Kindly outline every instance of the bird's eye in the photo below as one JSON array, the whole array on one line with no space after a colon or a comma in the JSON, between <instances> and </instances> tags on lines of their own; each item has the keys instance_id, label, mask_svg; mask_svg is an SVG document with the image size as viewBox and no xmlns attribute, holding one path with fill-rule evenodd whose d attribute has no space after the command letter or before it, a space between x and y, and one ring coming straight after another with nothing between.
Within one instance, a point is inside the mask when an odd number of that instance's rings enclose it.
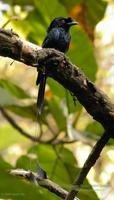
<instances>
[{"instance_id":1,"label":"bird's eye","mask_svg":"<svg viewBox=\"0 0 114 200\"><path fill-rule=\"evenodd\" d=\"M64 24L65 22L66 21L62 20L61 23Z\"/></svg>"},{"instance_id":2,"label":"bird's eye","mask_svg":"<svg viewBox=\"0 0 114 200\"><path fill-rule=\"evenodd\" d=\"M65 22L63 19L61 22L61 24L62 26Z\"/></svg>"},{"instance_id":3,"label":"bird's eye","mask_svg":"<svg viewBox=\"0 0 114 200\"><path fill-rule=\"evenodd\" d=\"M63 20L62 19L59 23L60 28L62 25L64 25L65 21Z\"/></svg>"}]
</instances>

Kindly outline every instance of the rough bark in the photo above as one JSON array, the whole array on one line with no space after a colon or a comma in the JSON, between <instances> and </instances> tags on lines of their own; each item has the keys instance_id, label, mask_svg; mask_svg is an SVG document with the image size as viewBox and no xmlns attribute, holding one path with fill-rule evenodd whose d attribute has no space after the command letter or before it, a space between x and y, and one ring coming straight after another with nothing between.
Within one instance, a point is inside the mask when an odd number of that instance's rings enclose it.
<instances>
[{"instance_id":1,"label":"rough bark","mask_svg":"<svg viewBox=\"0 0 114 200\"><path fill-rule=\"evenodd\" d=\"M64 54L53 49L42 49L36 45L33 44L18 38L17 34L12 31L13 30L8 30L0 29L0 55L2 56L9 57L16 60L24 63L31 66L35 67L39 70L41 70L43 65L44 66L45 66L48 75L57 81L74 94L82 105L84 106L87 111L92 117L103 125L104 129L109 130L107 131L112 132L112 136L113 138L114 122L114 105L110 102L109 98L92 83L84 74L79 68L72 64L69 60Z\"/></svg>"}]
</instances>

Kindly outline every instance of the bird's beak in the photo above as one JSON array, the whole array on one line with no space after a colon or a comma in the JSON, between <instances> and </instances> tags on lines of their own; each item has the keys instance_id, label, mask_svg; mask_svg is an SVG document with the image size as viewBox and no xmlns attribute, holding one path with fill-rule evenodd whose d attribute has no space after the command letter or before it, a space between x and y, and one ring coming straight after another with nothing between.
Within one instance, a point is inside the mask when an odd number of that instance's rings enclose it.
<instances>
[{"instance_id":1,"label":"bird's beak","mask_svg":"<svg viewBox=\"0 0 114 200\"><path fill-rule=\"evenodd\" d=\"M70 22L68 24L69 26L78 25L79 23L75 21Z\"/></svg>"}]
</instances>

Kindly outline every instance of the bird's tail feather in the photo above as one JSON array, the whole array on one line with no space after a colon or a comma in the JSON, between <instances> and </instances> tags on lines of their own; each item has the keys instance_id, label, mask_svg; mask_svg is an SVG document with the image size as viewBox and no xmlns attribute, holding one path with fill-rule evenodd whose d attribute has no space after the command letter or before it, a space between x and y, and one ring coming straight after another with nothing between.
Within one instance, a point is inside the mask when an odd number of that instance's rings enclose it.
<instances>
[{"instance_id":1,"label":"bird's tail feather","mask_svg":"<svg viewBox=\"0 0 114 200\"><path fill-rule=\"evenodd\" d=\"M45 88L46 82L46 78L47 78L45 73L41 72L39 72L37 79L36 84L39 85L38 97L37 100L38 114L40 115L42 111L44 98Z\"/></svg>"},{"instance_id":2,"label":"bird's tail feather","mask_svg":"<svg viewBox=\"0 0 114 200\"><path fill-rule=\"evenodd\" d=\"M38 74L36 82L36 85L39 85L40 83L40 82L42 75L43 72L39 71Z\"/></svg>"}]
</instances>

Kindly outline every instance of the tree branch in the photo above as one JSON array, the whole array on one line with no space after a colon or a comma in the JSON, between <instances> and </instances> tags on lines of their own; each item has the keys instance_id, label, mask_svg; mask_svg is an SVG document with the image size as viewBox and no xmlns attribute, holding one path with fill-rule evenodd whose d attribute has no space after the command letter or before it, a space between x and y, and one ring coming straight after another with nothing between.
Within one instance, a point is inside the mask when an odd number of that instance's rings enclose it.
<instances>
[{"instance_id":1,"label":"tree branch","mask_svg":"<svg viewBox=\"0 0 114 200\"><path fill-rule=\"evenodd\" d=\"M110 138L110 133L106 133L106 131L98 141L94 147L93 147L92 151L88 157L79 175L74 182L74 183L71 190L68 195L65 199L66 200L73 200L78 193L80 188L81 188L81 186L83 183L88 173L95 163L97 159L98 159L102 150L107 143Z\"/></svg>"},{"instance_id":2,"label":"tree branch","mask_svg":"<svg viewBox=\"0 0 114 200\"><path fill-rule=\"evenodd\" d=\"M34 173L30 171L26 171L22 169L13 169L15 170L11 170L10 173L12 175L16 176L20 176L30 181L31 182L32 182L37 185L39 185L49 190L50 191L63 199L65 199L65 198L68 194L68 192L64 189L60 187L60 186L48 179L43 179L38 175L37 175ZM75 198L75 200L80 200L77 198Z\"/></svg>"},{"instance_id":3,"label":"tree branch","mask_svg":"<svg viewBox=\"0 0 114 200\"><path fill-rule=\"evenodd\" d=\"M105 130L106 130L104 134L95 146L92 152L85 163L80 174L78 178L74 183L74 187L68 196L66 200L70 199L69 196L73 199L77 193L77 188L75 188L76 185L80 187L84 180L90 169L94 164L98 158L103 148L108 141L110 137L114 137L114 106L106 95L95 86L84 74L79 68L72 64L66 56L62 53L53 49L39 49L39 47L33 44L23 40L19 39L16 34L9 30L0 29L0 55L5 57L9 57L26 64L37 68L37 70L42 70L42 66L45 66L47 75L51 77L57 81L61 84L72 93L76 96L79 101L93 118L94 119L101 123Z\"/></svg>"},{"instance_id":4,"label":"tree branch","mask_svg":"<svg viewBox=\"0 0 114 200\"><path fill-rule=\"evenodd\" d=\"M16 60L32 66L38 68L38 70L41 70L42 66L45 66L48 75L57 81L74 94L82 105L83 105L89 114L96 120L101 123L106 130L110 130L110 134L114 129L114 106L110 101L108 97L102 92L89 80L88 79L79 68L72 64L66 56L62 53L53 49L42 49L36 45L33 44L23 40L22 40L16 36L18 35L16 34L10 30L8 30L0 29L0 55L2 56L9 57ZM112 136L113 138L113 134L112 132Z\"/></svg>"},{"instance_id":5,"label":"tree branch","mask_svg":"<svg viewBox=\"0 0 114 200\"><path fill-rule=\"evenodd\" d=\"M36 141L38 140L37 137L35 137L31 135L30 135L18 125L12 117L1 107L0 106L0 110L2 114L6 119L15 129L21 133L21 135L22 135L31 140L35 142Z\"/></svg>"},{"instance_id":6,"label":"tree branch","mask_svg":"<svg viewBox=\"0 0 114 200\"><path fill-rule=\"evenodd\" d=\"M61 139L57 139L57 137L60 135L58 134L54 135L51 139L45 140L42 139L38 137L33 136L28 133L19 126L13 118L9 115L7 111L1 107L0 106L0 110L5 119L11 124L13 128L14 128L22 135L34 142L37 142L43 144L68 144L76 142L76 140L74 140L64 139L64 138L60 140Z\"/></svg>"}]
</instances>

